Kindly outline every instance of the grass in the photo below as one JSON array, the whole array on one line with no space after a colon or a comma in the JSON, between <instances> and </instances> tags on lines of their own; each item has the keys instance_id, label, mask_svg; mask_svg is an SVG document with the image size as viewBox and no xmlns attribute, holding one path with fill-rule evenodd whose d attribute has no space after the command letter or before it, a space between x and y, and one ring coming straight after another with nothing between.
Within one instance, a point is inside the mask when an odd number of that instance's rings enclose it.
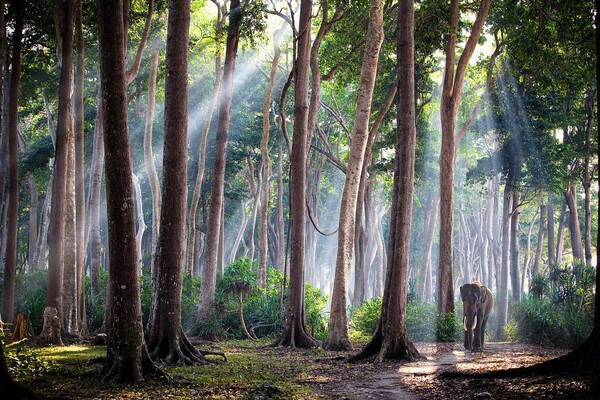
<instances>
[{"instance_id":1,"label":"grass","mask_svg":"<svg viewBox=\"0 0 600 400\"><path fill-rule=\"evenodd\" d=\"M59 347L35 348L35 353L44 360L49 362L53 367L41 376L18 379L22 384L39 394L48 398L76 399L231 399L314 399L318 397L311 388L305 384L309 365L298 361L304 352L264 347L269 342L238 341L221 342L220 351L224 351L229 361L209 365L190 367L166 368L168 378L157 379L150 377L144 385L113 385L105 383L100 374L102 365L93 361L106 355L106 347L80 345Z\"/></svg>"}]
</instances>

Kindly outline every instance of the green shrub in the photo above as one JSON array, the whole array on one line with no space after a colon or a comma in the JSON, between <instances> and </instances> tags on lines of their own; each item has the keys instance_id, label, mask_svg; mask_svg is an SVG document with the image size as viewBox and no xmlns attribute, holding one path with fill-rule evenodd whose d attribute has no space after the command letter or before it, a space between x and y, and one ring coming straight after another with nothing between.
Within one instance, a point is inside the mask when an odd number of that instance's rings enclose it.
<instances>
[{"instance_id":1,"label":"green shrub","mask_svg":"<svg viewBox=\"0 0 600 400\"><path fill-rule=\"evenodd\" d=\"M460 337L460 325L457 317L453 314L448 314L442 317L437 315L437 305L433 303L410 302L407 306L406 323L407 331L411 340L417 342L454 341ZM354 308L351 315L350 322L351 329L356 331L361 335L352 334L353 337L371 337L375 332L380 318L382 299L378 298L368 300L359 307Z\"/></svg>"},{"instance_id":2,"label":"green shrub","mask_svg":"<svg viewBox=\"0 0 600 400\"><path fill-rule=\"evenodd\" d=\"M5 345L3 334L0 338L3 343L3 347L5 351L4 355L9 373L12 378L17 378L39 376L49 372L54 367L51 362L46 361L39 357L35 351L30 347L21 345L17 346Z\"/></svg>"},{"instance_id":3,"label":"green shrub","mask_svg":"<svg viewBox=\"0 0 600 400\"><path fill-rule=\"evenodd\" d=\"M15 277L15 290L14 305L15 313L22 312L29 314L30 319L33 330L37 335L41 332L43 321L43 313L45 308L47 293L47 270L41 270L29 273L18 273ZM3 272L0 276L0 284L3 283ZM0 298L2 292L0 285Z\"/></svg>"},{"instance_id":4,"label":"green shrub","mask_svg":"<svg viewBox=\"0 0 600 400\"><path fill-rule=\"evenodd\" d=\"M514 311L514 319L516 323L518 340L528 343L543 343L554 346L573 348L582 343L589 335L593 326L595 274L595 268L580 261L551 267L548 276L539 275L534 278L529 298L516 305Z\"/></svg>"}]
</instances>

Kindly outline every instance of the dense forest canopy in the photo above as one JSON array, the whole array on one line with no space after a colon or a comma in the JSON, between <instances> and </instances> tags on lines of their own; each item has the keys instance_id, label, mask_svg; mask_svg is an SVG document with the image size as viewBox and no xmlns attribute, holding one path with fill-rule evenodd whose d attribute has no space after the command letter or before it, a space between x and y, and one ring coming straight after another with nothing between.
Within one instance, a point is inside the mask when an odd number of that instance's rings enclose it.
<instances>
[{"instance_id":1,"label":"dense forest canopy","mask_svg":"<svg viewBox=\"0 0 600 400\"><path fill-rule=\"evenodd\" d=\"M155 364L188 365L212 363L221 352L199 350L190 339L269 338L278 346L349 351L356 336L373 339L357 357L420 359L411 341L460 341L468 323L462 285L479 281L494 298L485 340L533 342L573 349L597 332L598 118L595 29L596 7L593 1L481 0L472 2L425 0L118 0L0 0L2 42L0 176L0 264L3 323L16 324L19 312L27 314L38 342L62 345L63 339L96 337L106 333L107 359L103 374L110 380L140 382L159 371Z\"/></svg>"}]
</instances>

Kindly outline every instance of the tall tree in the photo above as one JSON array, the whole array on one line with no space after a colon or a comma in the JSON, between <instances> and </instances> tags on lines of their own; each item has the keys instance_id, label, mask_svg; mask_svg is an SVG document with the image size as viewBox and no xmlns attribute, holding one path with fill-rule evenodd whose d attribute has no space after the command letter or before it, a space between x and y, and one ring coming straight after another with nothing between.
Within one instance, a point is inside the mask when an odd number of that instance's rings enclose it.
<instances>
[{"instance_id":1,"label":"tall tree","mask_svg":"<svg viewBox=\"0 0 600 400\"><path fill-rule=\"evenodd\" d=\"M347 297L349 276L354 249L355 221L359 188L369 136L369 124L371 112L371 106L376 79L379 53L384 36L383 27L383 1L379 0L371 1L369 25L366 33L360 80L358 89L355 119L352 131L352 139L346 173L345 183L341 201L338 231L338 245L329 328L329 333L325 343L326 348L338 350L352 350L348 332L347 309Z\"/></svg>"},{"instance_id":2,"label":"tall tree","mask_svg":"<svg viewBox=\"0 0 600 400\"><path fill-rule=\"evenodd\" d=\"M79 324L79 329L82 333L86 333L87 329L87 319L85 307L85 293L84 289L85 281L85 258L86 246L85 229L86 225L85 202L85 168L84 159L85 141L84 118L84 55L83 21L82 0L77 0L75 20L75 37L76 59L74 105L75 152L75 185L76 219L77 269L77 304Z\"/></svg>"},{"instance_id":3,"label":"tall tree","mask_svg":"<svg viewBox=\"0 0 600 400\"><path fill-rule=\"evenodd\" d=\"M355 361L375 355L375 363L388 359L399 359L414 360L422 358L409 338L406 327L406 318L409 258L415 164L416 134L416 120L414 68L414 2L409 0L399 2L398 15L397 51L398 59L398 83L397 128L394 176L387 272L379 322L375 333L371 340L360 353L350 358Z\"/></svg>"},{"instance_id":4,"label":"tall tree","mask_svg":"<svg viewBox=\"0 0 600 400\"><path fill-rule=\"evenodd\" d=\"M54 162L52 196L52 210L50 216L48 270L48 285L46 307L44 314L44 326L41 337L44 340L55 344L59 335L56 329L60 330L60 324L62 316L62 294L65 238L65 200L67 185L68 152L69 136L73 134L73 126L71 102L71 93L73 81L73 56L74 22L75 0L60 0L58 4L61 18L60 29L60 44L61 54L60 58L61 70L59 88L58 113L55 157ZM54 311L58 316L58 321L54 320Z\"/></svg>"},{"instance_id":5,"label":"tall tree","mask_svg":"<svg viewBox=\"0 0 600 400\"><path fill-rule=\"evenodd\" d=\"M9 179L9 193L6 235L7 239L4 272L4 283L2 297L2 307L1 314L3 321L12 322L14 317L14 290L17 259L17 231L19 200L18 155L18 99L21 70L21 55L25 1L13 0L10 5L15 14L16 20L12 40L12 62L10 80L9 102L7 111L8 119L8 131ZM1 29L5 30L3 24Z\"/></svg>"},{"instance_id":6,"label":"tall tree","mask_svg":"<svg viewBox=\"0 0 600 400\"><path fill-rule=\"evenodd\" d=\"M227 36L221 96L219 107L215 157L212 174L210 205L210 212L207 225L207 238L205 260L201 283L198 313L198 324L207 323L211 319L214 309L216 282L219 248L219 240L221 236L222 222L222 214L224 198L224 185L225 169L233 90L233 76L235 69L240 32L240 26L242 15L240 0L231 0L230 4L228 32Z\"/></svg>"},{"instance_id":7,"label":"tall tree","mask_svg":"<svg viewBox=\"0 0 600 400\"><path fill-rule=\"evenodd\" d=\"M190 14L190 0L171 0L169 5L166 62L164 140L164 153L163 158L164 180L163 184L160 228L154 263L152 307L147 327L148 348L153 359L171 365L187 365L207 362L203 355L189 341L183 332L181 325L182 282L185 258L185 211L187 203L187 119L188 65L187 61Z\"/></svg>"},{"instance_id":8,"label":"tall tree","mask_svg":"<svg viewBox=\"0 0 600 400\"><path fill-rule=\"evenodd\" d=\"M308 119L309 101L308 97L309 79L310 35L312 15L312 0L302 0L300 7L299 25L297 47L297 55L295 63L294 122L293 140L290 158L290 217L291 221L290 236L290 270L289 291L287 303L287 316L284 329L282 333L273 345L297 348L308 348L318 346L319 342L311 336L306 328L304 289L306 211L306 162L308 151Z\"/></svg>"},{"instance_id":9,"label":"tall tree","mask_svg":"<svg viewBox=\"0 0 600 400\"><path fill-rule=\"evenodd\" d=\"M125 66L125 37L123 6L123 0L116 1L98 0L98 11L100 42L101 90L103 94L102 114L104 129L104 143L106 151L106 181L108 224L109 258L110 262L108 296L111 300L108 304L107 333L107 356L104 368L105 379L114 382L122 381L140 383L144 381L144 374L158 371L150 358L144 341L138 275L138 259L135 238L135 222L131 171L132 165L128 133L127 112L127 100Z\"/></svg>"},{"instance_id":10,"label":"tall tree","mask_svg":"<svg viewBox=\"0 0 600 400\"><path fill-rule=\"evenodd\" d=\"M457 65L456 61L456 51L459 29L459 0L450 0L450 18L448 27L444 77L441 100L440 113L442 132L442 137L440 161L440 239L438 269L438 313L443 314L454 312L454 295L452 274L453 256L453 228L454 194L455 142L456 121L463 90L463 85L467 67L478 41L491 4L493 0L481 0L479 8L469 37Z\"/></svg>"}]
</instances>

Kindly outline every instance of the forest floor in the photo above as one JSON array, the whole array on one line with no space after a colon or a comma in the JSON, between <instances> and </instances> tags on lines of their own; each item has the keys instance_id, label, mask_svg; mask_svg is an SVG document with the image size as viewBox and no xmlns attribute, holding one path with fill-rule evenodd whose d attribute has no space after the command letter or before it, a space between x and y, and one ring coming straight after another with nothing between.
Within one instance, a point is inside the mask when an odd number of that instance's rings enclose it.
<instances>
[{"instance_id":1,"label":"forest floor","mask_svg":"<svg viewBox=\"0 0 600 400\"><path fill-rule=\"evenodd\" d=\"M228 358L228 362L192 367L167 368L168 378L150 379L142 386L111 385L103 382L100 375L101 365L93 362L105 354L105 347L77 346L38 348L34 350L40 359L50 364L50 368L36 376L19 378L20 383L47 399L292 399L409 399L576 399L600 399L600 388L594 380L567 375L533 376L519 378L485 379L474 377L443 378L445 372L485 372L529 365L564 354L565 350L513 343L488 342L484 352L473 353L465 351L461 343L416 343L417 349L427 359L411 363L387 362L376 365L370 362L350 364L345 359L350 353L335 353L322 350L292 350L261 346L249 341L228 341L209 345L211 349L224 351Z\"/></svg>"}]
</instances>

